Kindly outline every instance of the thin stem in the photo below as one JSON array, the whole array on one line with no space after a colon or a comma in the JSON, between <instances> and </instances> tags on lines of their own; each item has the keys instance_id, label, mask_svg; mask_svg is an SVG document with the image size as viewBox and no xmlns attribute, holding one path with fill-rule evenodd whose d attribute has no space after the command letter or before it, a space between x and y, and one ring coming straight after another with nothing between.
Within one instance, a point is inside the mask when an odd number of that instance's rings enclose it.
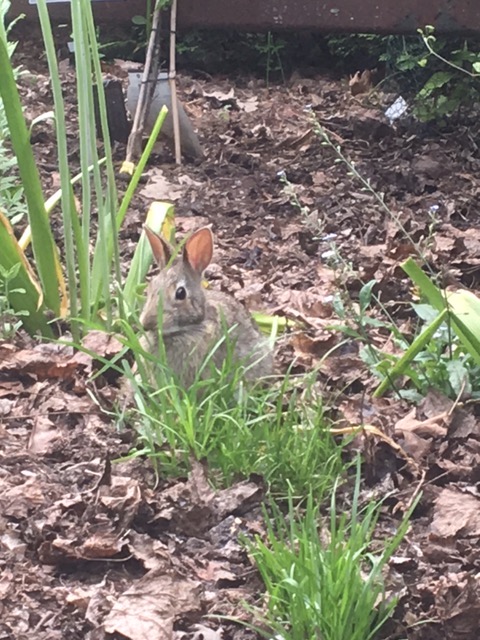
<instances>
[{"instance_id":1,"label":"thin stem","mask_svg":"<svg viewBox=\"0 0 480 640\"><path fill-rule=\"evenodd\" d=\"M430 53L432 55L442 62L458 71L462 72L472 78L479 78L480 74L469 71L447 59L442 56L432 48L431 43L430 45L431 40L435 41L434 36L430 35L425 35L423 31L420 28L419 32L421 36L426 47Z\"/></svg>"},{"instance_id":2,"label":"thin stem","mask_svg":"<svg viewBox=\"0 0 480 640\"><path fill-rule=\"evenodd\" d=\"M181 154L181 135L179 121L178 102L177 98L176 77L176 28L177 6L177 0L172 1L170 20L170 56L169 79L172 107L172 113L174 137L175 159L177 165L181 165L182 161Z\"/></svg>"},{"instance_id":3,"label":"thin stem","mask_svg":"<svg viewBox=\"0 0 480 640\"><path fill-rule=\"evenodd\" d=\"M317 119L312 113L312 120L315 132L323 139L324 143L332 148L337 156L348 168L353 176L359 180L366 190L369 191L381 207L393 220L397 226L412 245L420 259L427 267L431 273L433 273L421 249L420 244L416 242L404 226L398 216L386 204L383 197L373 188L368 179L364 178L362 174L356 169L355 165L342 151L340 147L335 145L331 140L327 132Z\"/></svg>"}]
</instances>

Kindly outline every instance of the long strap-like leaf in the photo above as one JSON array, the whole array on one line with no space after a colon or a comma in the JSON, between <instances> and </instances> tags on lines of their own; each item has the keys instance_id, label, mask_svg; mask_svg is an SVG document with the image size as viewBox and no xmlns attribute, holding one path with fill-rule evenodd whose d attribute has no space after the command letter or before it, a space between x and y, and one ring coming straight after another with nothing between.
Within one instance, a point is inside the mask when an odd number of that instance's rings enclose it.
<instances>
[{"instance_id":1,"label":"long strap-like leaf","mask_svg":"<svg viewBox=\"0 0 480 640\"><path fill-rule=\"evenodd\" d=\"M22 107L5 42L0 38L0 96L3 101L12 144L18 163L18 167L28 206L28 217L32 232L32 243L36 266L43 290L46 306L58 315L60 311L60 299L57 272L55 266L55 256L56 248L46 212L42 190L38 171L29 138L29 134L22 111Z\"/></svg>"},{"instance_id":2,"label":"long strap-like leaf","mask_svg":"<svg viewBox=\"0 0 480 640\"><path fill-rule=\"evenodd\" d=\"M26 330L33 334L40 331L44 337L52 337L53 333L48 325L44 314L43 295L37 279L15 237L8 219L0 211L0 264L7 273L11 268L18 264L20 265L18 272L9 283L10 292L8 296L8 301L13 311L18 313Z\"/></svg>"}]
</instances>

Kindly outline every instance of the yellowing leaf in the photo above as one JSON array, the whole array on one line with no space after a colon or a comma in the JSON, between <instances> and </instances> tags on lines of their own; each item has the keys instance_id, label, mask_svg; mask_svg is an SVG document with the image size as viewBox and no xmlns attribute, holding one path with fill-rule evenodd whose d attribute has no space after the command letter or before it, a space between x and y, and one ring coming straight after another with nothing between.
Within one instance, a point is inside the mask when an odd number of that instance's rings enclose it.
<instances>
[{"instance_id":1,"label":"yellowing leaf","mask_svg":"<svg viewBox=\"0 0 480 640\"><path fill-rule=\"evenodd\" d=\"M8 271L16 265L21 264L17 275L9 283L10 292L9 303L15 312L27 312L27 316L22 314L21 318L26 330L31 333L40 332L44 335L52 337L52 332L44 316L43 293L41 287L33 270L20 247L15 237L9 221L4 214L0 212L0 263L4 270Z\"/></svg>"}]
</instances>

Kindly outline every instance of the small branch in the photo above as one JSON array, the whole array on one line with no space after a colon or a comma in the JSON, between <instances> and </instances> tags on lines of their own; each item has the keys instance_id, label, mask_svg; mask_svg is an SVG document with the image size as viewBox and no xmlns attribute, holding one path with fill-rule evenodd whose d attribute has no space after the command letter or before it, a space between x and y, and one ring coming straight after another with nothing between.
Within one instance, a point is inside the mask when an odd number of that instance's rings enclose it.
<instances>
[{"instance_id":1,"label":"small branch","mask_svg":"<svg viewBox=\"0 0 480 640\"><path fill-rule=\"evenodd\" d=\"M169 77L169 83L171 95L173 128L174 134L175 160L177 165L181 165L182 160L181 155L181 139L176 84L176 28L177 6L177 0L172 0L170 20L170 54Z\"/></svg>"},{"instance_id":2,"label":"small branch","mask_svg":"<svg viewBox=\"0 0 480 640\"><path fill-rule=\"evenodd\" d=\"M160 63L160 29L161 3L157 2L155 6L152 23L146 58L136 111L132 128L127 144L126 161L132 163L141 154L141 146L144 129L157 83Z\"/></svg>"},{"instance_id":3,"label":"small branch","mask_svg":"<svg viewBox=\"0 0 480 640\"><path fill-rule=\"evenodd\" d=\"M431 38L434 42L436 38L432 35L428 35L423 32L420 28L418 31L420 34L427 49L428 49L429 53L448 66L454 69L467 75L472 78L476 78L480 77L480 74L471 72L445 58L435 51L431 45Z\"/></svg>"}]
</instances>

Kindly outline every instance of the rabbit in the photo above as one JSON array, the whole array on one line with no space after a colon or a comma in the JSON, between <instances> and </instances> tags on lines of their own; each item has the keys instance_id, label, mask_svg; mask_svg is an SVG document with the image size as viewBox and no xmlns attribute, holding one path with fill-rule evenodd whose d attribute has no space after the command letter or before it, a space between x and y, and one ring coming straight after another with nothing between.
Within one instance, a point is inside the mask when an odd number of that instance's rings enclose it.
<instances>
[{"instance_id":1,"label":"rabbit","mask_svg":"<svg viewBox=\"0 0 480 640\"><path fill-rule=\"evenodd\" d=\"M162 336L167 364L185 389L191 386L205 360L215 346L221 341L211 358L216 368L221 368L226 357L229 346L234 359L241 362L245 367L244 377L246 381L255 382L273 373L273 357L267 340L260 333L252 318L242 305L231 296L219 291L205 289L202 284L203 273L211 262L213 251L213 235L210 229L205 227L196 231L186 240L182 253L175 257L174 249L162 238L146 226L145 231L160 271L149 283L144 307L139 320L146 334L140 339L144 350L152 354L159 354L159 332ZM162 327L158 327L160 316L162 320ZM224 338L228 330L227 344Z\"/></svg>"}]
</instances>

